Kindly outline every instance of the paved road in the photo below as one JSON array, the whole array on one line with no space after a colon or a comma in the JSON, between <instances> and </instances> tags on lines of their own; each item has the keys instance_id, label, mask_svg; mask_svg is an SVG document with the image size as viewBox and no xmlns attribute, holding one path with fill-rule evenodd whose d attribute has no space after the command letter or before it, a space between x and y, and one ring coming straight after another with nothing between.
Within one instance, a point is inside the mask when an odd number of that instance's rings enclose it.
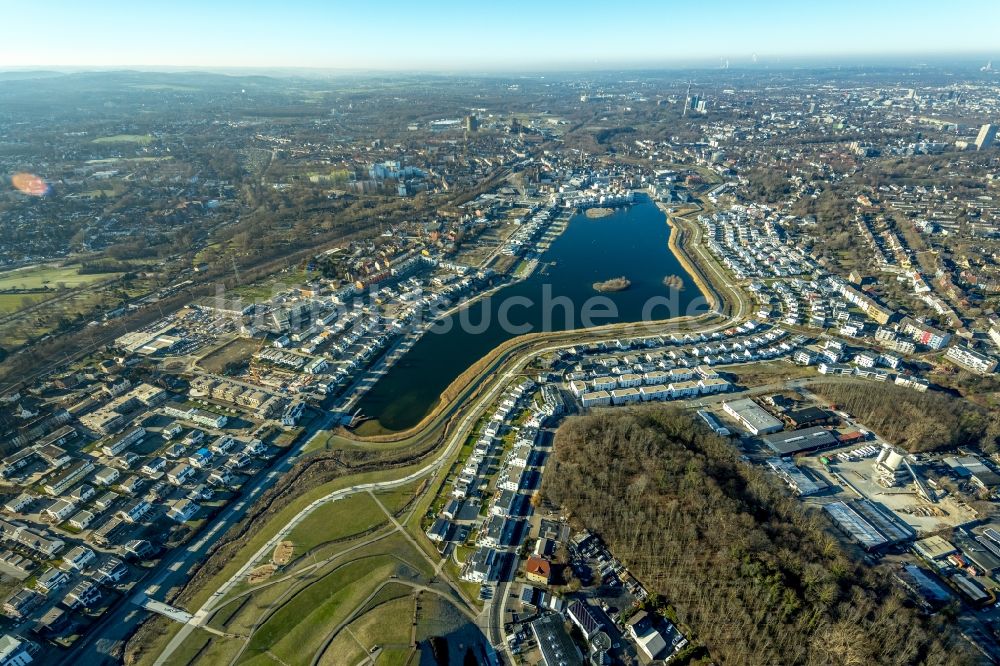
<instances>
[{"instance_id":1,"label":"paved road","mask_svg":"<svg viewBox=\"0 0 1000 666\"><path fill-rule=\"evenodd\" d=\"M459 449L481 414L531 359L579 343L578 340L516 351L492 367L496 369L513 361L511 367L500 376L487 377L491 387L478 397L472 406L459 406L457 410L468 409L444 447L435 458L419 469L398 479L376 483L359 484L333 492L309 504L243 564L237 572L222 584L182 628L158 657L156 664L164 664L196 627L203 627L220 602L247 574L257 561L264 557L304 519L318 508L362 492L371 492L405 485L424 477L436 477ZM257 497L295 462L303 449L319 432L331 424L334 415L328 414L313 425L298 447L271 471L253 481L241 499L229 506L187 547L173 551L167 555L132 601L139 602L146 596L164 592L183 582L194 563L207 554L208 547L230 527L241 519L247 509ZM118 608L107 615L96 629L83 639L73 655L77 663L100 664L112 659L109 652L132 633L146 615L132 604L119 604ZM710 332L740 324L750 310L744 296L719 269L712 258L706 256L698 238L687 244L699 257L702 269L711 271L731 298L733 315L715 323L693 328L693 332ZM498 586L497 595L490 605L488 635L492 644L506 646L503 628L503 616L510 585L506 583ZM579 331L581 338L593 332ZM700 236L700 227L695 225L695 235ZM651 330L639 334L653 334Z\"/></svg>"},{"instance_id":2,"label":"paved road","mask_svg":"<svg viewBox=\"0 0 1000 666\"><path fill-rule=\"evenodd\" d=\"M138 605L149 610L183 623L190 621L192 614L164 603L147 597L143 593L131 600Z\"/></svg>"},{"instance_id":3,"label":"paved road","mask_svg":"<svg viewBox=\"0 0 1000 666\"><path fill-rule=\"evenodd\" d=\"M530 349L501 376L491 376L491 388L483 393L459 423L448 443L434 459L417 471L396 480L355 486L336 491L311 503L249 560L234 577L224 583L171 641L156 663L162 663L172 654L186 637L209 616L215 604L245 576L254 563L288 534L290 530L316 508L361 492L397 487L438 472L462 444L481 413L522 370L523 365L531 359L573 345L573 342L562 342L540 348ZM161 562L140 584L141 594L151 597L162 594L185 581L197 561L207 556L210 545L241 519L255 500L297 461L302 451L317 434L331 425L335 415L327 414L310 425L295 451L288 454L275 468L251 481L240 498L225 509L190 544L167 554ZM145 613L132 603L121 603L104 617L75 647L72 654L79 663L98 664L119 662L114 653L145 618ZM726 319L718 323L694 329L703 332L725 329L738 322L734 319ZM603 332L609 339L614 333Z\"/></svg>"},{"instance_id":4,"label":"paved road","mask_svg":"<svg viewBox=\"0 0 1000 666\"><path fill-rule=\"evenodd\" d=\"M311 666L318 666L329 646L344 628L362 615L362 611L386 586L391 584L404 586L412 588L416 592L424 592L436 595L451 603L455 601L452 597L435 588L404 580L395 579L383 581L372 593L356 606L354 611L327 634L321 645L314 654L311 660ZM466 609L459 608L470 620L474 621L475 617L470 617Z\"/></svg>"},{"instance_id":5,"label":"paved road","mask_svg":"<svg viewBox=\"0 0 1000 666\"><path fill-rule=\"evenodd\" d=\"M314 501L304 508L286 525L244 563L239 570L216 590L205 604L194 613L193 617L169 643L156 661L158 665L165 662L197 626L202 626L216 609L216 605L243 579L254 565L290 533L292 529L317 508L352 496L358 493L392 488L407 484L429 475L436 475L460 448L481 414L522 370L523 365L534 358L574 344L564 342L532 350L525 354L501 375L491 377L491 387L477 399L459 423L446 445L437 456L423 467L399 479L376 483L360 484L332 492ZM733 326L734 320L729 319L697 330L708 332Z\"/></svg>"},{"instance_id":6,"label":"paved road","mask_svg":"<svg viewBox=\"0 0 1000 666\"><path fill-rule=\"evenodd\" d=\"M107 613L75 646L68 657L72 663L95 665L121 662L115 653L146 617L146 611L139 606L148 598L162 597L172 588L185 582L197 562L207 556L210 546L243 517L247 510L280 476L288 471L297 460L306 444L319 432L329 427L334 416L328 414L310 424L295 450L286 455L275 467L253 479L245 486L241 495L218 515L187 545L170 551L135 587L136 592Z\"/></svg>"},{"instance_id":7,"label":"paved road","mask_svg":"<svg viewBox=\"0 0 1000 666\"><path fill-rule=\"evenodd\" d=\"M703 233L701 225L696 221L687 220L689 213L682 215L673 215L667 212L665 206L658 204L661 210L675 221L685 225L691 225L690 237L683 247L683 251L698 255L697 268L711 272L716 279L709 286L717 291L720 285L728 294L731 300L730 305L735 304L735 309L731 319L737 322L741 321L747 316L751 306L747 301L745 294L733 284L732 277L720 268L715 257L707 251L702 241ZM720 292L718 296L721 300L723 296ZM720 303L720 310L724 309Z\"/></svg>"},{"instance_id":8,"label":"paved road","mask_svg":"<svg viewBox=\"0 0 1000 666\"><path fill-rule=\"evenodd\" d=\"M428 475L436 475L449 460L463 445L468 433L475 424L481 411L488 407L519 371L520 364L516 364L495 382L491 389L483 394L462 420L445 447L434 459L421 468L399 479L384 482L360 484L332 492L314 501L304 508L286 525L245 562L237 572L222 584L202 606L193 614L193 618L171 640L157 659L156 665L164 664L196 627L204 624L226 594L242 580L258 560L268 553L311 513L320 507L360 493L393 488L410 483Z\"/></svg>"},{"instance_id":9,"label":"paved road","mask_svg":"<svg viewBox=\"0 0 1000 666\"><path fill-rule=\"evenodd\" d=\"M506 613L506 608L510 592L512 581L502 581L497 584L494 596L490 605L490 618L487 636L494 648L503 650L510 664L516 663L515 658L509 643L506 639L506 633L504 629Z\"/></svg>"},{"instance_id":10,"label":"paved road","mask_svg":"<svg viewBox=\"0 0 1000 666\"><path fill-rule=\"evenodd\" d=\"M524 365L532 359L580 343L573 341L525 350L507 358L506 362L517 359L503 375L490 377L492 386L479 397L459 423L448 443L435 458L418 470L399 479L376 483L361 484L336 491L316 500L302 510L263 546L231 577L220 586L166 647L157 660L157 664L163 664L182 643L195 627L203 625L226 594L242 580L253 566L282 540L307 516L321 506L344 499L358 493L399 487L429 475L436 475L460 448L482 412L521 371ZM287 456L279 466L256 481L250 493L226 509L190 547L170 553L145 591L150 594L180 583L196 559L205 555L208 545L240 519L253 500L282 473L289 469L301 451L316 434L330 425L334 415L329 414L313 427L294 453ZM91 632L91 638L85 640L86 650L80 655L99 660L82 662L98 664L108 655L95 647L110 636L122 640L133 631L142 617L126 616L127 609L120 607L102 624L108 626L107 630ZM721 276L717 276L733 297L738 307L733 316L709 325L693 328L691 332L709 332L728 328L741 322L747 310L743 295ZM641 334L651 334L655 324L649 323ZM705 262L711 270L718 271L713 262ZM615 333L603 331L599 334L611 338ZM589 332L581 330L580 335L585 338Z\"/></svg>"}]
</instances>

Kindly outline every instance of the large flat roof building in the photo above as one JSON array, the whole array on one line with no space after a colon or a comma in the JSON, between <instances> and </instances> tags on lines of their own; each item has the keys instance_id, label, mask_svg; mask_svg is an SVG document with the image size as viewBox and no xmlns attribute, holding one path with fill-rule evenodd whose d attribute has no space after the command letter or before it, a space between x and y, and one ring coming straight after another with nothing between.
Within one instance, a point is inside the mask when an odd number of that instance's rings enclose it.
<instances>
[{"instance_id":1,"label":"large flat roof building","mask_svg":"<svg viewBox=\"0 0 1000 666\"><path fill-rule=\"evenodd\" d=\"M913 564L905 564L897 575L897 577L905 586L918 593L931 607L938 607L948 603L953 597L946 587L935 577L929 572Z\"/></svg>"},{"instance_id":2,"label":"large flat roof building","mask_svg":"<svg viewBox=\"0 0 1000 666\"><path fill-rule=\"evenodd\" d=\"M581 631L586 639L589 640L602 629L601 623L594 615L587 604L577 600L568 607L568 616Z\"/></svg>"},{"instance_id":3,"label":"large flat roof building","mask_svg":"<svg viewBox=\"0 0 1000 666\"><path fill-rule=\"evenodd\" d=\"M939 535L933 535L917 541L913 545L914 550L926 559L930 561L941 559L958 552L958 549L948 541Z\"/></svg>"},{"instance_id":4,"label":"large flat roof building","mask_svg":"<svg viewBox=\"0 0 1000 666\"><path fill-rule=\"evenodd\" d=\"M778 457L767 459L767 464L785 481L794 492L801 496L813 495L827 488L826 482L815 480L804 473L792 462Z\"/></svg>"},{"instance_id":5,"label":"large flat roof building","mask_svg":"<svg viewBox=\"0 0 1000 666\"><path fill-rule=\"evenodd\" d=\"M889 512L878 507L868 500L861 499L847 502L837 501L824 505L823 509L831 516L841 529L868 551L876 550L885 546L905 541L913 537L912 529Z\"/></svg>"},{"instance_id":6,"label":"large flat roof building","mask_svg":"<svg viewBox=\"0 0 1000 666\"><path fill-rule=\"evenodd\" d=\"M976 485L985 490L990 490L1000 486L1000 475L990 469L977 456L968 455L964 456L950 456L943 459L944 463L954 471L956 475L969 479Z\"/></svg>"},{"instance_id":7,"label":"large flat roof building","mask_svg":"<svg viewBox=\"0 0 1000 666\"><path fill-rule=\"evenodd\" d=\"M997 360L991 356L977 351L961 345L954 345L948 349L945 354L945 358L957 365L965 369L978 374L985 375L991 374L996 370L997 364Z\"/></svg>"},{"instance_id":8,"label":"large flat roof building","mask_svg":"<svg viewBox=\"0 0 1000 666\"><path fill-rule=\"evenodd\" d=\"M538 645L542 658L542 663L546 666L564 666L580 664L584 663L582 655L574 642L566 631L560 614L550 614L534 621L530 625L532 633Z\"/></svg>"},{"instance_id":9,"label":"large flat roof building","mask_svg":"<svg viewBox=\"0 0 1000 666\"><path fill-rule=\"evenodd\" d=\"M774 433L761 438L764 443L779 456L786 456L804 452L809 452L836 445L838 441L832 432L820 426L816 426L798 430Z\"/></svg>"},{"instance_id":10,"label":"large flat roof building","mask_svg":"<svg viewBox=\"0 0 1000 666\"><path fill-rule=\"evenodd\" d=\"M783 430L782 423L749 398L723 402L723 408L725 412L733 417L747 430L754 435L769 434Z\"/></svg>"}]
</instances>

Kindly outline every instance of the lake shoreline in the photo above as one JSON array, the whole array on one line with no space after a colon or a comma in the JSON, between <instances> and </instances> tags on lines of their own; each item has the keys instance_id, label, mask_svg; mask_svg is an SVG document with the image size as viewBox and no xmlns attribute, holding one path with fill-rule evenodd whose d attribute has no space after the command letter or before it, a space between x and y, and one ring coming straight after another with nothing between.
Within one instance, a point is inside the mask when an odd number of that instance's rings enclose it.
<instances>
[{"instance_id":1,"label":"lake shoreline","mask_svg":"<svg viewBox=\"0 0 1000 666\"><path fill-rule=\"evenodd\" d=\"M688 253L686 247L687 241L683 229L673 219L672 215L667 212L667 207L657 201L657 207L663 212L667 224L671 231L668 243L669 250L673 253L684 270L696 285L702 295L713 309L717 309L720 303L714 288L704 275L696 261Z\"/></svg>"},{"instance_id":2,"label":"lake shoreline","mask_svg":"<svg viewBox=\"0 0 1000 666\"><path fill-rule=\"evenodd\" d=\"M690 305L699 305L696 290L686 288L690 283L683 263L668 242L673 232L665 223L666 215L647 197L603 219L588 218L584 211L579 211L538 260L549 268L503 286L486 299L480 297L464 304L450 318L442 318L440 331L428 332L353 405L366 416L378 421L381 431L394 432L409 429L437 406L443 393L454 380L512 338L528 332L558 332L616 323L642 322L648 316L649 302L660 303L669 296L671 311L658 310L656 320L690 314ZM602 314L600 322L581 321L587 300L595 297L594 285L610 275L628 276L629 287L600 294L614 301L614 314ZM681 275L684 289L671 289L663 284L664 274Z\"/></svg>"}]
</instances>

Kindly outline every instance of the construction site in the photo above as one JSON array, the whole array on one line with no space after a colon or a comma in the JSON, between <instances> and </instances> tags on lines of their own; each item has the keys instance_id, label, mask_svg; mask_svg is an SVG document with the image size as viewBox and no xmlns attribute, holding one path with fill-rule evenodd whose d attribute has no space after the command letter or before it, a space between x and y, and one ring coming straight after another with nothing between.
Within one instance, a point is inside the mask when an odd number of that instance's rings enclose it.
<instances>
[{"instance_id":1,"label":"construction site","mask_svg":"<svg viewBox=\"0 0 1000 666\"><path fill-rule=\"evenodd\" d=\"M977 519L977 514L968 503L943 489L924 473L925 461L912 460L906 453L887 444L874 444L861 448L853 447L828 451L821 455L803 456L797 459L797 463L828 484L830 491L807 500L818 504L855 499L864 499L890 512L917 535L921 535L957 527Z\"/></svg>"}]
</instances>

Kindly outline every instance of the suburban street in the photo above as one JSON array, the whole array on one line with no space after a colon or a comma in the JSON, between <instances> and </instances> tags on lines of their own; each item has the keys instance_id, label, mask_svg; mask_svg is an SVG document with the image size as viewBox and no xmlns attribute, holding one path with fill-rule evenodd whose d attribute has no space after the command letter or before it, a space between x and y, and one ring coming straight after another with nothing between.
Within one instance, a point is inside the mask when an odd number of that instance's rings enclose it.
<instances>
[{"instance_id":1,"label":"suburban street","mask_svg":"<svg viewBox=\"0 0 1000 666\"><path fill-rule=\"evenodd\" d=\"M435 458L419 469L398 479L383 482L360 484L335 491L312 502L302 510L244 562L240 569L215 590L205 604L193 613L191 618L171 640L156 661L157 666L164 664L196 627L203 626L218 604L247 574L253 567L311 513L322 507L357 494L402 486L429 475L433 481L438 473L461 447L473 427L483 412L521 371L522 366L531 359L572 345L565 342L536 349L517 359L509 369L501 375L492 375L490 388L478 398L462 418L447 444ZM695 332L710 332L726 328L738 323L733 318L707 327L694 329ZM317 435L314 431L309 437L304 439L302 446ZM492 637L494 619L490 619L489 624ZM328 415L327 422L333 418Z\"/></svg>"},{"instance_id":2,"label":"suburban street","mask_svg":"<svg viewBox=\"0 0 1000 666\"><path fill-rule=\"evenodd\" d=\"M171 11L154 3L57 3L58 11L13 11L0 61L0 666L254 666L784 664L1000 664L1000 55L988 26L1000 24L1000 3L858 2L856 7L730 2L707 33L667 27L705 24L702 7L633 1L631 32L614 31L604 2L433 10L412 3L279 5L222 1Z\"/></svg>"},{"instance_id":3,"label":"suburban street","mask_svg":"<svg viewBox=\"0 0 1000 666\"><path fill-rule=\"evenodd\" d=\"M140 606L146 599L160 597L175 586L183 584L198 561L206 556L212 544L231 527L240 521L247 510L276 479L289 470L299 458L301 452L316 434L330 426L335 415L328 413L310 423L293 452L288 453L274 468L254 479L245 487L239 499L233 502L204 527L192 542L181 548L172 550L142 580L138 581L130 595L102 617L97 626L83 638L75 649L78 663L97 664L118 663L119 659L114 654L145 618L147 611Z\"/></svg>"},{"instance_id":4,"label":"suburban street","mask_svg":"<svg viewBox=\"0 0 1000 666\"><path fill-rule=\"evenodd\" d=\"M157 659L156 664L163 664L183 642L195 627L200 626L208 619L216 606L234 586L242 580L253 566L282 540L307 516L321 507L357 494L401 486L432 474L432 480L449 459L459 450L482 410L489 405L518 372L516 365L494 382L490 390L486 392L463 418L445 448L431 461L419 469L401 478L385 482L361 484L335 491L314 501L302 510L248 559L237 572L221 585L172 639ZM314 432L304 443L314 437Z\"/></svg>"}]
</instances>

